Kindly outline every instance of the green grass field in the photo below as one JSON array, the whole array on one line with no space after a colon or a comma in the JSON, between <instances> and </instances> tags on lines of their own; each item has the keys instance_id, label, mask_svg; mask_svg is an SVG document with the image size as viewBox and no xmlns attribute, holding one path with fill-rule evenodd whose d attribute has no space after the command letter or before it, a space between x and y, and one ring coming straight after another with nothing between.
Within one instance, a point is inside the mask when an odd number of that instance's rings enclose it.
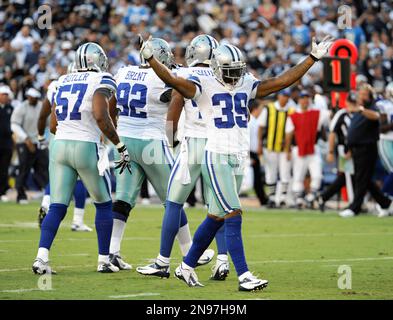
<instances>
[{"instance_id":1,"label":"green grass field","mask_svg":"<svg viewBox=\"0 0 393 320\"><path fill-rule=\"evenodd\" d=\"M37 290L38 276L33 275L30 268L36 253L39 236L39 230L36 224L37 203L24 206L13 204L0 204L0 299L393 299L393 219L379 219L373 216L361 216L357 218L344 220L332 212L323 214L308 211L298 212L273 210L267 211L253 209L245 210L243 225L243 235L249 267L255 273L269 280L269 287L261 292L248 293L238 292L236 274L232 264L230 276L223 283L209 280L211 265L200 267L197 271L200 281L205 284L205 288L190 288L172 276L168 279L144 277L135 272L135 266L144 265L156 256L159 246L162 211L159 207L137 206L129 220L122 248L123 259L133 264L133 270L112 274L100 274L96 272L97 244L95 233L75 233L70 230L72 214L71 210L62 225L51 251L51 266L59 273L52 277L52 291ZM352 289L338 289L338 269L340 265L350 265L352 272ZM202 221L205 213L203 209L186 209L192 230ZM172 273L180 261L180 250L175 242L171 267ZM94 206L88 204L86 218L87 225L94 226Z\"/></svg>"}]
</instances>

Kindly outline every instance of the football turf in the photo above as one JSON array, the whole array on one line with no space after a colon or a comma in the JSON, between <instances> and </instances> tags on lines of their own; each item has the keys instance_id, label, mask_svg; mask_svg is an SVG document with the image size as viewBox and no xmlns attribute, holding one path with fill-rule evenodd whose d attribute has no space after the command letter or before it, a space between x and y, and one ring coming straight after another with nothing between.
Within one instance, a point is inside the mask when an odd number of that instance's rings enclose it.
<instances>
[{"instance_id":1,"label":"football turf","mask_svg":"<svg viewBox=\"0 0 393 320\"><path fill-rule=\"evenodd\" d=\"M243 235L248 263L251 271L269 281L269 286L264 291L248 293L237 291L238 282L233 265L226 281L220 282L209 280L211 264L197 269L199 280L206 286L202 288L189 288L182 282L173 277L173 271L181 260L179 246L175 243L171 265L171 278L163 279L139 275L135 270L136 266L147 264L158 253L162 210L159 206L137 206L129 219L122 247L122 257L133 265L133 270L120 272L116 274L100 274L95 271L97 258L97 242L95 233L77 233L70 230L72 208L63 222L51 251L51 267L59 273L52 277L52 290L44 291L37 288L38 276L32 274L31 267L37 248L39 233L36 221L38 203L33 203L25 206L13 204L0 204L0 299L393 299L393 218L379 219L374 216L362 216L352 219L342 219L332 212L322 214L318 212L251 209L245 211L243 219ZM351 267L352 289L338 289L339 269L343 264ZM192 232L206 215L204 209L187 209ZM94 206L88 204L86 218L88 226L94 226ZM210 247L216 249L215 243Z\"/></svg>"}]
</instances>

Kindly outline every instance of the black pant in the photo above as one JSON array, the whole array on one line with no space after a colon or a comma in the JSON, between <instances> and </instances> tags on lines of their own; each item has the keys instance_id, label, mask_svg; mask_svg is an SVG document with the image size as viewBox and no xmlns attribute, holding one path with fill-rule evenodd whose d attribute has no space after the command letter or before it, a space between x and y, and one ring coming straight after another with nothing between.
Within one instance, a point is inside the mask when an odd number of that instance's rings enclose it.
<instances>
[{"instance_id":1,"label":"black pant","mask_svg":"<svg viewBox=\"0 0 393 320\"><path fill-rule=\"evenodd\" d=\"M147 179L145 178L142 183L141 188L140 194L142 199L146 198L148 199L150 198L148 190L148 186Z\"/></svg>"},{"instance_id":2,"label":"black pant","mask_svg":"<svg viewBox=\"0 0 393 320\"><path fill-rule=\"evenodd\" d=\"M387 208L392 201L384 195L372 179L378 155L377 144L375 143L352 148L352 154L355 170L355 182L354 199L349 208L356 214L360 212L365 194L369 191L372 196L382 208Z\"/></svg>"},{"instance_id":3,"label":"black pant","mask_svg":"<svg viewBox=\"0 0 393 320\"><path fill-rule=\"evenodd\" d=\"M34 169L34 173L33 178L39 187L43 189L47 185L48 181L48 149L40 150L36 148L36 152L32 153L28 150L25 144L17 144L17 149L19 160L19 173L16 179L16 187L18 194L18 200L22 199L26 199L25 188L25 184L29 174L32 168Z\"/></svg>"},{"instance_id":4,"label":"black pant","mask_svg":"<svg viewBox=\"0 0 393 320\"><path fill-rule=\"evenodd\" d=\"M0 196L5 194L9 187L8 182L8 172L12 155L12 148L0 148Z\"/></svg>"},{"instance_id":5,"label":"black pant","mask_svg":"<svg viewBox=\"0 0 393 320\"><path fill-rule=\"evenodd\" d=\"M254 189L257 196L261 205L266 204L267 200L267 197L264 191L263 187L261 170L261 166L258 155L254 152L250 152L251 164L253 169L254 175Z\"/></svg>"},{"instance_id":6,"label":"black pant","mask_svg":"<svg viewBox=\"0 0 393 320\"><path fill-rule=\"evenodd\" d=\"M321 195L324 202L328 201L328 200L336 194L340 192L342 187L346 186L346 180L345 173L341 172L338 172L336 179L334 181ZM352 184L354 187L354 177L355 176L351 175Z\"/></svg>"}]
</instances>

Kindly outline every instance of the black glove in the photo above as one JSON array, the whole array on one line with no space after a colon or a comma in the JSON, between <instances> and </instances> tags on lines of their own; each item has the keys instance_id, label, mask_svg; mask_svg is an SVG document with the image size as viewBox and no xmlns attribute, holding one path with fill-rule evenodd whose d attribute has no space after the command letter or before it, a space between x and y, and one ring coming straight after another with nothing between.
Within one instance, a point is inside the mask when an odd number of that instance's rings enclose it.
<instances>
[{"instance_id":1,"label":"black glove","mask_svg":"<svg viewBox=\"0 0 393 320\"><path fill-rule=\"evenodd\" d=\"M127 149L123 142L121 142L116 146L118 151L120 155L120 160L116 161L115 162L115 169L121 168L120 169L119 175L120 173L121 175L126 167L130 174L133 172L131 172L130 161L130 157Z\"/></svg>"}]
</instances>

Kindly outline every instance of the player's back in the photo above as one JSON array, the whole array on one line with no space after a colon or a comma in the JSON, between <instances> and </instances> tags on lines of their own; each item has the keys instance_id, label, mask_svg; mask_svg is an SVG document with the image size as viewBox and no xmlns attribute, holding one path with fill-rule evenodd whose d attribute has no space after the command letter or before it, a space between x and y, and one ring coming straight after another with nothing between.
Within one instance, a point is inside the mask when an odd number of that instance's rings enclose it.
<instances>
[{"instance_id":1,"label":"player's back","mask_svg":"<svg viewBox=\"0 0 393 320\"><path fill-rule=\"evenodd\" d=\"M203 119L197 103L192 99L185 99L184 110L185 119L184 124L184 130L183 135L187 137L203 138L207 138L206 123ZM213 72L210 67L191 67L187 68L183 67L184 68L179 68L176 72L177 76L187 78L192 75L200 77L207 77L211 80L213 76L214 78ZM210 107L211 103L208 104Z\"/></svg>"},{"instance_id":2,"label":"player's back","mask_svg":"<svg viewBox=\"0 0 393 320\"><path fill-rule=\"evenodd\" d=\"M116 84L113 78L109 73L93 72L76 72L61 76L58 81L57 91L55 97L57 122L56 139L85 141L99 143L101 134L100 130L93 115L93 108L92 104L94 94L98 88L104 88L116 93Z\"/></svg>"},{"instance_id":3,"label":"player's back","mask_svg":"<svg viewBox=\"0 0 393 320\"><path fill-rule=\"evenodd\" d=\"M255 98L256 87L259 81L250 74L246 74L232 90L222 84L212 75L203 75L193 71L193 76L188 78L195 83L201 90L200 94L197 93L196 101L207 126L208 139L206 149L214 152L227 154L238 153L248 153L249 149L248 107L249 101Z\"/></svg>"},{"instance_id":4,"label":"player's back","mask_svg":"<svg viewBox=\"0 0 393 320\"><path fill-rule=\"evenodd\" d=\"M165 126L167 110L169 100L163 99L162 94L171 89L160 80L151 68L147 68L136 66L127 66L120 69L115 77L117 84L117 104L119 109L118 132L120 136L143 139L154 139L165 140Z\"/></svg>"}]
</instances>

